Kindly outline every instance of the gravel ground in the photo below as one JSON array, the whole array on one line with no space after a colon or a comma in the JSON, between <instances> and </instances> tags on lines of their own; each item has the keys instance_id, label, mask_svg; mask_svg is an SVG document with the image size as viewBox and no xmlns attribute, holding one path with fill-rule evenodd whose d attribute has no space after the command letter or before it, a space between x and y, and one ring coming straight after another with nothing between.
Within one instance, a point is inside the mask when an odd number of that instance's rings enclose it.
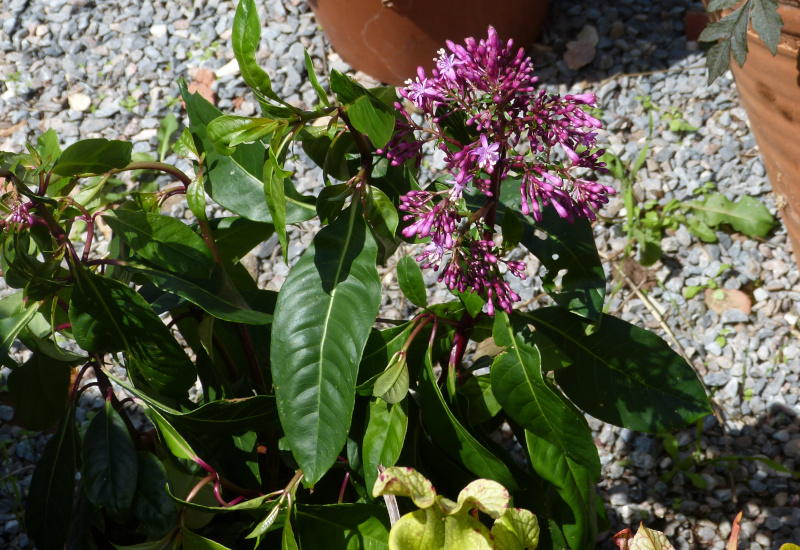
<instances>
[{"instance_id":1,"label":"gravel ground","mask_svg":"<svg viewBox=\"0 0 800 550\"><path fill-rule=\"evenodd\" d=\"M665 236L663 260L648 270L627 270L633 284L649 290L637 293L627 283L608 300L609 312L655 331L688 356L713 395L719 418L709 417L698 426L675 433L679 447L677 461L664 450L663 437L639 434L592 421L603 465L600 489L613 529L599 538L598 547L611 548L610 534L639 522L667 532L677 549L723 548L736 512L744 510L739 548L760 550L800 541L800 480L751 458L769 458L792 470L800 469L800 422L798 418L800 355L797 333L800 276L782 226L764 241L718 232L718 244L702 244L682 227ZM0 0L0 150L18 151L41 132L54 127L65 142L92 137L131 139L137 152L155 152L158 121L172 111L183 121L176 82L180 75L209 84L220 110L245 115L255 114L256 104L239 77L229 42L235 5L225 0L154 2L63 0ZM684 36L685 12L702 6L687 0L552 0L549 18L539 43L531 49L542 84L554 91L593 91L599 95L608 148L631 163L647 137L648 117L640 98L647 95L664 113L674 108L698 131L673 133L657 118L650 154L635 189L640 197L660 202L691 199L693 191L710 181L732 200L747 194L758 198L775 214L775 200L729 73L710 86L706 82L703 53ZM268 0L262 10L272 21L264 29L259 59L281 95L295 103L313 104L315 93L304 79L303 48L308 50L319 72L326 66L349 69L330 49L302 0ZM0 548L32 548L20 522L34 463L41 453L47 437L15 426L12 408L0 405ZM247 261L263 287L278 288L288 272L273 239L259 246ZM749 313L737 308L718 313L709 308L702 292L688 301L681 293L686 286L711 284L743 294L752 306ZM609 275L609 291L626 242L620 225L597 223L594 232ZM598 37L594 59L580 70L571 70L564 58L568 43L593 34ZM528 257L530 277L514 289L534 307L541 292L536 261ZM294 262L313 235L313 223L290 231L289 264ZM299 159L294 166L301 187L309 191L320 188L319 171ZM407 314L398 289L390 284L384 303L384 316ZM81 420L102 401L89 391L78 411ZM609 219L619 214L623 202L617 196L603 213ZM172 205L174 215L185 217L185 203ZM692 455L696 459L680 470L675 464ZM443 300L448 294L433 285L430 291ZM0 384L4 385L8 370L0 371Z\"/></svg>"}]
</instances>

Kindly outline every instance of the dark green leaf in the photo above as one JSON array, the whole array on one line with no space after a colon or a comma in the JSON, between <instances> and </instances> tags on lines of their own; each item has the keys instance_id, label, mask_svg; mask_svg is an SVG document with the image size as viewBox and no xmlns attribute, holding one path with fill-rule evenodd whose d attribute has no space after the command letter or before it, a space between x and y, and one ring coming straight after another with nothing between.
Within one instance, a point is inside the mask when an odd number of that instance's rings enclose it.
<instances>
[{"instance_id":1,"label":"dark green leaf","mask_svg":"<svg viewBox=\"0 0 800 550\"><path fill-rule=\"evenodd\" d=\"M282 126L282 121L258 117L254 118L231 115L223 115L211 121L207 127L208 138L213 142L217 151L225 155L229 155L233 153L237 145L254 142L271 135Z\"/></svg>"},{"instance_id":2,"label":"dark green leaf","mask_svg":"<svg viewBox=\"0 0 800 550\"><path fill-rule=\"evenodd\" d=\"M133 387L129 384L114 377L110 376L128 392L137 397L176 426L183 427L200 432L204 431L209 433L230 435L244 433L248 431L262 432L277 428L278 424L277 413L274 396L268 395L260 395L237 399L213 401L202 405L192 411L184 412L178 411L159 402Z\"/></svg>"},{"instance_id":3,"label":"dark green leaf","mask_svg":"<svg viewBox=\"0 0 800 550\"><path fill-rule=\"evenodd\" d=\"M67 364L58 362L39 354L34 354L27 362L12 371L8 378L8 386L14 407L16 416L25 424L28 429L36 431L48 429L61 417L67 405L67 396L69 391L71 370Z\"/></svg>"},{"instance_id":4,"label":"dark green leaf","mask_svg":"<svg viewBox=\"0 0 800 550\"><path fill-rule=\"evenodd\" d=\"M375 263L377 247L358 209L353 204L350 211L317 233L312 244L292 270L281 288L276 306L272 334L271 359L278 411L293 453L310 484L314 484L331 466L345 444L354 406L356 375L363 350L378 312L381 296L381 286Z\"/></svg>"},{"instance_id":5,"label":"dark green leaf","mask_svg":"<svg viewBox=\"0 0 800 550\"><path fill-rule=\"evenodd\" d=\"M352 193L351 187L345 183L340 184L328 185L321 190L317 198L316 209L321 223L325 225L333 222L341 212L346 200Z\"/></svg>"},{"instance_id":6,"label":"dark green leaf","mask_svg":"<svg viewBox=\"0 0 800 550\"><path fill-rule=\"evenodd\" d=\"M729 8L740 2L742 0L710 0L707 7L707 12L711 13L724 9Z\"/></svg>"},{"instance_id":7,"label":"dark green leaf","mask_svg":"<svg viewBox=\"0 0 800 550\"><path fill-rule=\"evenodd\" d=\"M712 83L729 69L731 54L731 41L727 39L716 44L708 50L707 54L708 84Z\"/></svg>"},{"instance_id":8,"label":"dark green leaf","mask_svg":"<svg viewBox=\"0 0 800 550\"><path fill-rule=\"evenodd\" d=\"M5 298L1 301L9 305L14 305L14 311L7 313L5 317L0 319L0 361L5 360L12 344L19 334L30 322L36 314L39 308L39 304L35 302L25 305L22 302L22 293L18 293L20 294Z\"/></svg>"},{"instance_id":9,"label":"dark green leaf","mask_svg":"<svg viewBox=\"0 0 800 550\"><path fill-rule=\"evenodd\" d=\"M173 529L178 523L178 510L175 504L165 489L168 483L166 471L163 465L154 454L146 452L137 452L138 474L134 499L132 503L132 510L137 519L141 521L140 529L148 535L163 537Z\"/></svg>"},{"instance_id":10,"label":"dark green leaf","mask_svg":"<svg viewBox=\"0 0 800 550\"><path fill-rule=\"evenodd\" d=\"M670 431L695 422L711 412L703 387L692 367L655 334L608 315L604 315L596 331L587 336L584 322L578 317L555 307L538 309L526 315L529 321L572 358L575 365L555 371L557 383L578 407L601 420L634 430L652 432Z\"/></svg>"},{"instance_id":11,"label":"dark green leaf","mask_svg":"<svg viewBox=\"0 0 800 550\"><path fill-rule=\"evenodd\" d=\"M783 25L782 19L778 12L778 3L774 0L753 0L753 9L751 14L753 27L759 37L766 44L772 55L776 55L777 51L777 46L780 40L781 32L780 30Z\"/></svg>"},{"instance_id":12,"label":"dark green leaf","mask_svg":"<svg viewBox=\"0 0 800 550\"><path fill-rule=\"evenodd\" d=\"M545 381L542 374L539 351L524 338L528 330L525 321L516 315L511 320L505 312L499 311L495 316L493 336L497 345L505 347L506 351L497 356L491 369L492 392L504 409L514 421L537 437L542 438L563 454L585 468L593 478L599 479L601 464L591 431L582 414L558 391Z\"/></svg>"},{"instance_id":13,"label":"dark green leaf","mask_svg":"<svg viewBox=\"0 0 800 550\"><path fill-rule=\"evenodd\" d=\"M282 542L281 546L282 550L299 550L293 531L291 519L289 516L284 523L282 534Z\"/></svg>"},{"instance_id":14,"label":"dark green leaf","mask_svg":"<svg viewBox=\"0 0 800 550\"><path fill-rule=\"evenodd\" d=\"M188 159L199 160L200 158L200 154L191 132L188 128L185 128L173 146L173 150L177 155Z\"/></svg>"},{"instance_id":15,"label":"dark green leaf","mask_svg":"<svg viewBox=\"0 0 800 550\"><path fill-rule=\"evenodd\" d=\"M207 278L215 266L213 255L204 241L186 225L177 219L169 216L139 211L118 209L104 214L103 219L123 241L144 258L163 268L180 273L189 273L198 278Z\"/></svg>"},{"instance_id":16,"label":"dark green leaf","mask_svg":"<svg viewBox=\"0 0 800 550\"><path fill-rule=\"evenodd\" d=\"M136 453L132 439L122 418L107 401L105 405L90 422L83 440L82 451L82 478L87 496L94 505L105 509L110 517L120 522L125 521L128 517L136 490L138 466Z\"/></svg>"},{"instance_id":17,"label":"dark green leaf","mask_svg":"<svg viewBox=\"0 0 800 550\"><path fill-rule=\"evenodd\" d=\"M547 504L551 517L563 532L573 550L594 550L597 536L597 520L595 484L596 480L583 468L546 441L526 431L526 442L533 470L550 485L546 494Z\"/></svg>"},{"instance_id":18,"label":"dark green leaf","mask_svg":"<svg viewBox=\"0 0 800 550\"><path fill-rule=\"evenodd\" d=\"M181 398L196 379L194 367L169 330L141 296L122 283L92 273L73 263L75 282L69 312L69 316L74 336L79 346L88 352L107 353L123 351L127 354L128 368L134 375L143 378L146 383L165 395Z\"/></svg>"},{"instance_id":19,"label":"dark green leaf","mask_svg":"<svg viewBox=\"0 0 800 550\"><path fill-rule=\"evenodd\" d=\"M740 16L736 23L731 36L731 50L734 59L741 68L744 64L748 52L747 37L747 33L749 25L750 11L746 9L742 11Z\"/></svg>"},{"instance_id":20,"label":"dark green leaf","mask_svg":"<svg viewBox=\"0 0 800 550\"><path fill-rule=\"evenodd\" d=\"M364 436L362 453L364 465L364 479L370 492L378 476L378 465L389 467L395 465L400 455L405 438L408 420L405 401L391 405L380 399L374 399L370 401L367 423Z\"/></svg>"},{"instance_id":21,"label":"dark green leaf","mask_svg":"<svg viewBox=\"0 0 800 550\"><path fill-rule=\"evenodd\" d=\"M201 221L207 221L206 206L206 197L202 178L195 178L186 189L186 198L190 211Z\"/></svg>"},{"instance_id":22,"label":"dark green leaf","mask_svg":"<svg viewBox=\"0 0 800 550\"><path fill-rule=\"evenodd\" d=\"M502 218L501 229L503 240L503 245L508 249L513 249L519 244L522 238L524 230L524 227L520 221L518 215L512 210L507 210Z\"/></svg>"},{"instance_id":23,"label":"dark green leaf","mask_svg":"<svg viewBox=\"0 0 800 550\"><path fill-rule=\"evenodd\" d=\"M305 65L309 79L312 85L317 93L321 103L327 107L331 107L326 93L320 84L315 73L312 61L307 51L304 51L305 57Z\"/></svg>"},{"instance_id":24,"label":"dark green leaf","mask_svg":"<svg viewBox=\"0 0 800 550\"><path fill-rule=\"evenodd\" d=\"M370 504L346 504L318 506L298 504L295 512L301 548L324 548L328 550L351 550L357 548L376 550L388 550L389 518L384 507Z\"/></svg>"},{"instance_id":25,"label":"dark green leaf","mask_svg":"<svg viewBox=\"0 0 800 550\"><path fill-rule=\"evenodd\" d=\"M420 397L424 425L436 445L454 459L460 462L475 475L482 478L493 479L512 491L517 488L517 483L507 466L489 450L478 442L472 434L460 423L446 403L437 384L433 371L431 354L429 349L425 356L425 367L422 372L422 378L417 390Z\"/></svg>"},{"instance_id":26,"label":"dark green leaf","mask_svg":"<svg viewBox=\"0 0 800 550\"><path fill-rule=\"evenodd\" d=\"M502 409L492 391L490 376L469 376L459 390L459 397L463 397L466 402L467 417L470 425L475 426L489 420L498 414Z\"/></svg>"},{"instance_id":27,"label":"dark green leaf","mask_svg":"<svg viewBox=\"0 0 800 550\"><path fill-rule=\"evenodd\" d=\"M181 528L181 532L183 545L183 550L229 550L228 548L210 539L203 537L192 532L185 528ZM242 0L243 3L249 0Z\"/></svg>"},{"instance_id":28,"label":"dark green leaf","mask_svg":"<svg viewBox=\"0 0 800 550\"><path fill-rule=\"evenodd\" d=\"M132 143L118 140L110 141L104 138L84 139L71 145L62 153L53 169L54 173L61 176L72 176L90 174L103 174L111 170L123 168L131 163Z\"/></svg>"},{"instance_id":29,"label":"dark green leaf","mask_svg":"<svg viewBox=\"0 0 800 550\"><path fill-rule=\"evenodd\" d=\"M728 224L735 230L751 237L765 237L775 225L775 220L766 207L755 198L747 195L741 197L736 203L732 203L721 193L715 193L707 198L704 202L693 202L688 205L705 224L715 228L723 224Z\"/></svg>"},{"instance_id":30,"label":"dark green leaf","mask_svg":"<svg viewBox=\"0 0 800 550\"><path fill-rule=\"evenodd\" d=\"M247 85L252 89L261 102L266 97L278 101L278 96L273 92L268 74L259 67L256 56L259 46L261 34L261 23L257 11L255 0L242 0L237 7L234 19L232 37L234 54L237 60L241 74Z\"/></svg>"},{"instance_id":31,"label":"dark green leaf","mask_svg":"<svg viewBox=\"0 0 800 550\"><path fill-rule=\"evenodd\" d=\"M384 147L390 138L394 129L395 117L393 111L368 90L345 75L333 69L331 73L331 90L336 94L339 101L343 104L353 126L356 130L367 135L375 148Z\"/></svg>"},{"instance_id":32,"label":"dark green leaf","mask_svg":"<svg viewBox=\"0 0 800 550\"><path fill-rule=\"evenodd\" d=\"M136 273L143 273L160 289L166 292L170 292L182 297L197 305L213 316L223 320L232 322L259 325L270 324L273 316L251 309L238 292L223 269L217 266L208 280L196 280L157 270L143 264L127 264L124 268Z\"/></svg>"},{"instance_id":33,"label":"dark green leaf","mask_svg":"<svg viewBox=\"0 0 800 550\"><path fill-rule=\"evenodd\" d=\"M210 220L213 236L218 248L219 253L224 262L238 264L245 255L271 236L274 232L273 224L256 222L240 217L229 216L222 218L214 218Z\"/></svg>"},{"instance_id":34,"label":"dark green leaf","mask_svg":"<svg viewBox=\"0 0 800 550\"><path fill-rule=\"evenodd\" d=\"M170 140L175 131L177 131L179 127L178 121L174 114L170 112L166 116L161 119L158 132L157 133L157 139L159 143L158 152L159 160L163 162L170 149Z\"/></svg>"},{"instance_id":35,"label":"dark green leaf","mask_svg":"<svg viewBox=\"0 0 800 550\"><path fill-rule=\"evenodd\" d=\"M25 512L25 521L27 532L39 550L63 550L71 520L75 482L75 440L74 407L70 407L63 416L56 431L47 443L42 456L37 465L30 483Z\"/></svg>"},{"instance_id":36,"label":"dark green leaf","mask_svg":"<svg viewBox=\"0 0 800 550\"><path fill-rule=\"evenodd\" d=\"M423 308L427 306L427 292L421 269L415 260L409 256L403 256L397 264L397 275L399 287L405 296L414 304Z\"/></svg>"}]
</instances>

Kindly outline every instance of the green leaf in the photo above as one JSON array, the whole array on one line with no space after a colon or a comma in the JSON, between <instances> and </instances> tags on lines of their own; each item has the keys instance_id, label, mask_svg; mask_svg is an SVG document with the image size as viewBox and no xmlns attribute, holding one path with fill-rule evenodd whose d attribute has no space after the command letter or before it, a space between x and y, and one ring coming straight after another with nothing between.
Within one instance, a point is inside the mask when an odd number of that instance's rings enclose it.
<instances>
[{"instance_id":1,"label":"green leaf","mask_svg":"<svg viewBox=\"0 0 800 550\"><path fill-rule=\"evenodd\" d=\"M343 104L353 126L356 130L367 135L375 148L382 148L387 144L393 132L395 120L394 112L368 90L345 75L333 69L331 73L330 81L331 89L336 94L339 101Z\"/></svg>"},{"instance_id":2,"label":"green leaf","mask_svg":"<svg viewBox=\"0 0 800 550\"><path fill-rule=\"evenodd\" d=\"M25 513L25 523L27 532L39 550L63 550L71 520L75 482L75 455L76 451L75 440L74 407L70 407L63 416L56 431L46 444L43 454L34 471L27 498Z\"/></svg>"},{"instance_id":3,"label":"green leaf","mask_svg":"<svg viewBox=\"0 0 800 550\"><path fill-rule=\"evenodd\" d=\"M170 112L166 116L161 119L158 132L157 133L157 139L159 143L158 150L158 156L160 161L163 162L170 149L170 140L175 131L177 131L179 127L178 121L174 114Z\"/></svg>"},{"instance_id":4,"label":"green leaf","mask_svg":"<svg viewBox=\"0 0 800 550\"><path fill-rule=\"evenodd\" d=\"M163 465L154 454L146 452L137 452L138 473L134 498L132 504L132 511L141 524L139 529L149 535L163 537L167 535L178 523L178 510L175 504L165 489L168 483L166 471Z\"/></svg>"},{"instance_id":5,"label":"green leaf","mask_svg":"<svg viewBox=\"0 0 800 550\"><path fill-rule=\"evenodd\" d=\"M509 508L501 518L495 522L492 528L492 534L497 545L497 550L535 550L539 542L540 529L536 516L528 510L516 508Z\"/></svg>"},{"instance_id":6,"label":"green leaf","mask_svg":"<svg viewBox=\"0 0 800 550\"><path fill-rule=\"evenodd\" d=\"M242 217L230 216L222 218L214 218L210 220L213 236L218 248L219 253L224 263L229 262L237 265L245 255L261 243L267 240L274 232L274 225L267 223L255 222Z\"/></svg>"},{"instance_id":7,"label":"green leaf","mask_svg":"<svg viewBox=\"0 0 800 550\"><path fill-rule=\"evenodd\" d=\"M317 198L316 209L321 223L324 225L331 223L338 217L344 206L346 199L352 194L353 190L347 183L328 185L321 190Z\"/></svg>"},{"instance_id":8,"label":"green leaf","mask_svg":"<svg viewBox=\"0 0 800 550\"><path fill-rule=\"evenodd\" d=\"M364 477L367 488L372 489L378 477L378 466L393 467L399 458L405 438L408 421L406 402L402 402L391 405L380 399L370 400L367 423L364 435L362 453L364 464Z\"/></svg>"},{"instance_id":9,"label":"green leaf","mask_svg":"<svg viewBox=\"0 0 800 550\"><path fill-rule=\"evenodd\" d=\"M626 547L630 550L676 550L669 542L665 534L662 532L647 528L641 523L639 528L636 534Z\"/></svg>"},{"instance_id":10,"label":"green leaf","mask_svg":"<svg viewBox=\"0 0 800 550\"><path fill-rule=\"evenodd\" d=\"M109 374L109 377L130 393L140 399L150 408L158 411L160 416L167 417L172 424L199 432L232 435L253 431L261 432L277 428L275 397L270 395L259 395L243 398L213 401L206 403L191 411L181 412L163 404L125 382ZM192 459L196 454L189 449L174 454L182 458Z\"/></svg>"},{"instance_id":11,"label":"green leaf","mask_svg":"<svg viewBox=\"0 0 800 550\"><path fill-rule=\"evenodd\" d=\"M317 93L321 103L330 108L330 103L328 99L327 94L319 83L313 65L311 58L307 50L304 51L305 57L305 65L309 79L312 85Z\"/></svg>"},{"instance_id":12,"label":"green leaf","mask_svg":"<svg viewBox=\"0 0 800 550\"><path fill-rule=\"evenodd\" d=\"M457 419L446 403L437 384L433 369L430 348L425 356L425 367L417 390L420 397L420 404L424 426L439 448L456 460L460 462L475 475L482 478L492 479L514 491L517 487L517 483L507 466L489 450L484 447Z\"/></svg>"},{"instance_id":13,"label":"green leaf","mask_svg":"<svg viewBox=\"0 0 800 550\"><path fill-rule=\"evenodd\" d=\"M474 517L467 514L460 514L455 516L448 516L444 517L445 538L443 550L459 550L463 549L478 550L495 550L495 545L489 529Z\"/></svg>"},{"instance_id":14,"label":"green leaf","mask_svg":"<svg viewBox=\"0 0 800 550\"><path fill-rule=\"evenodd\" d=\"M103 138L81 140L71 145L62 153L53 169L53 173L64 177L92 174L103 174L112 170L126 167L131 161L132 143L118 140L110 141Z\"/></svg>"},{"instance_id":15,"label":"green leaf","mask_svg":"<svg viewBox=\"0 0 800 550\"><path fill-rule=\"evenodd\" d=\"M520 221L518 215L512 210L508 210L502 218L501 229L503 240L503 246L508 250L515 248L520 242L522 238L524 230L524 227Z\"/></svg>"},{"instance_id":16,"label":"green leaf","mask_svg":"<svg viewBox=\"0 0 800 550\"><path fill-rule=\"evenodd\" d=\"M275 230L278 235L284 257L287 258L288 243L286 229L286 220L287 210L286 199L284 191L284 181L291 173L283 170L278 160L272 147L268 150L269 159L265 162L263 171L264 191L266 200Z\"/></svg>"},{"instance_id":17,"label":"green leaf","mask_svg":"<svg viewBox=\"0 0 800 550\"><path fill-rule=\"evenodd\" d=\"M17 418L23 422L28 429L36 431L48 429L62 416L67 404L67 397L69 392L71 368L66 364L55 361L39 354L35 354L22 365L12 371L8 377L8 387L14 407Z\"/></svg>"},{"instance_id":18,"label":"green leaf","mask_svg":"<svg viewBox=\"0 0 800 550\"><path fill-rule=\"evenodd\" d=\"M42 159L43 166L47 167L58 160L62 152L57 134L52 127L45 132L37 137L37 144L36 149Z\"/></svg>"},{"instance_id":19,"label":"green leaf","mask_svg":"<svg viewBox=\"0 0 800 550\"><path fill-rule=\"evenodd\" d=\"M208 138L213 142L217 151L225 155L229 155L233 153L237 145L258 141L274 133L283 125L283 121L257 117L253 118L231 115L223 115L211 121L207 127Z\"/></svg>"},{"instance_id":20,"label":"green leaf","mask_svg":"<svg viewBox=\"0 0 800 550\"><path fill-rule=\"evenodd\" d=\"M36 302L23 305L22 300L24 294L20 293L4 298L2 302L15 305L14 312L0 320L0 361L4 361L8 356L9 351L14 341L20 333L31 321L37 313L40 305ZM15 304L19 301L19 305Z\"/></svg>"},{"instance_id":21,"label":"green leaf","mask_svg":"<svg viewBox=\"0 0 800 550\"><path fill-rule=\"evenodd\" d=\"M389 532L388 514L383 506L368 504L310 505L296 504L295 515L297 522L297 530L302 548L324 548L328 550L349 550L357 548L376 550L388 550Z\"/></svg>"},{"instance_id":22,"label":"green leaf","mask_svg":"<svg viewBox=\"0 0 800 550\"><path fill-rule=\"evenodd\" d=\"M161 539L154 541L146 542L127 546L123 546L111 543L116 550L167 550L173 547L173 541L174 533L170 533Z\"/></svg>"},{"instance_id":23,"label":"green leaf","mask_svg":"<svg viewBox=\"0 0 800 550\"><path fill-rule=\"evenodd\" d=\"M692 367L665 342L655 334L614 317L604 315L597 329L590 335L586 335L584 322L578 317L558 308L550 307L538 309L526 315L530 322L573 359L575 365L555 371L557 382L575 405L601 420L637 431L662 432L677 429L699 420L711 412L703 387Z\"/></svg>"},{"instance_id":24,"label":"green leaf","mask_svg":"<svg viewBox=\"0 0 800 550\"><path fill-rule=\"evenodd\" d=\"M731 37L731 50L734 59L741 68L744 64L748 52L747 37L750 15L750 11L746 9L741 11L741 13L734 27Z\"/></svg>"},{"instance_id":25,"label":"green leaf","mask_svg":"<svg viewBox=\"0 0 800 550\"><path fill-rule=\"evenodd\" d=\"M213 255L204 241L186 225L176 218L147 212L118 209L104 213L103 219L123 241L144 258L163 268L180 273L189 273L198 278L208 278L215 265Z\"/></svg>"},{"instance_id":26,"label":"green leaf","mask_svg":"<svg viewBox=\"0 0 800 550\"><path fill-rule=\"evenodd\" d=\"M365 215L372 229L379 246L378 262L382 264L392 255L397 248L399 241L396 237L396 231L399 220L398 213L391 199L379 188L372 186L366 196L365 202L366 206Z\"/></svg>"},{"instance_id":27,"label":"green leaf","mask_svg":"<svg viewBox=\"0 0 800 550\"><path fill-rule=\"evenodd\" d=\"M467 404L466 406L467 416L470 425L475 426L489 420L498 414L503 409L493 394L489 376L469 376L460 388L458 394L466 400Z\"/></svg>"},{"instance_id":28,"label":"green leaf","mask_svg":"<svg viewBox=\"0 0 800 550\"><path fill-rule=\"evenodd\" d=\"M397 265L397 275L399 287L405 296L414 304L423 308L427 306L427 292L421 269L415 260L411 257L406 255L401 258Z\"/></svg>"},{"instance_id":29,"label":"green leaf","mask_svg":"<svg viewBox=\"0 0 800 550\"><path fill-rule=\"evenodd\" d=\"M732 7L741 0L711 0L708 4L706 9L708 13L714 13L712 12Z\"/></svg>"},{"instance_id":30,"label":"green leaf","mask_svg":"<svg viewBox=\"0 0 800 550\"><path fill-rule=\"evenodd\" d=\"M350 212L324 228L314 237L312 244L289 274L280 291L273 320L271 358L274 385L281 422L295 458L304 472L307 481L313 485L331 466L345 444L354 406L356 377L363 350L378 312L381 298L381 286L375 263L377 247L358 209L353 205Z\"/></svg>"},{"instance_id":31,"label":"green leaf","mask_svg":"<svg viewBox=\"0 0 800 550\"><path fill-rule=\"evenodd\" d=\"M410 498L416 506L423 509L433 506L436 500L436 493L435 489L429 480L413 468L401 467L390 467L380 474L372 489L372 495L376 498L385 495L403 496Z\"/></svg>"},{"instance_id":32,"label":"green leaf","mask_svg":"<svg viewBox=\"0 0 800 550\"><path fill-rule=\"evenodd\" d=\"M493 336L497 344L507 349L495 359L490 372L493 393L509 416L522 427L546 441L587 470L593 478L599 479L601 467L599 456L590 430L583 415L553 387L543 379L538 349L526 341L524 333L529 332L525 321L514 315L512 319L504 312L496 312Z\"/></svg>"},{"instance_id":33,"label":"green leaf","mask_svg":"<svg viewBox=\"0 0 800 550\"><path fill-rule=\"evenodd\" d=\"M423 510L419 510L403 515L392 528L389 537L389 542L391 550L412 550L443 549L445 544L445 517L440 508L434 506Z\"/></svg>"},{"instance_id":34,"label":"green leaf","mask_svg":"<svg viewBox=\"0 0 800 550\"><path fill-rule=\"evenodd\" d=\"M127 357L129 371L142 378L150 386L167 396L182 398L197 378L194 367L169 330L141 296L122 283L92 273L77 264L72 264L75 281L69 311L73 334L79 346L85 350L94 353L111 353L124 350Z\"/></svg>"},{"instance_id":35,"label":"green leaf","mask_svg":"<svg viewBox=\"0 0 800 550\"><path fill-rule=\"evenodd\" d=\"M398 403L404 399L408 393L409 387L409 371L405 360L405 356L398 356L391 361L384 372L375 380L372 395L380 398L384 401L390 404L394 404Z\"/></svg>"},{"instance_id":36,"label":"green leaf","mask_svg":"<svg viewBox=\"0 0 800 550\"><path fill-rule=\"evenodd\" d=\"M775 220L766 207L755 198L747 195L741 197L736 203L732 203L721 193L715 193L702 202L693 202L688 205L703 222L709 226L714 227L724 224L731 225L733 229L751 237L765 237L775 225Z\"/></svg>"},{"instance_id":37,"label":"green leaf","mask_svg":"<svg viewBox=\"0 0 800 550\"><path fill-rule=\"evenodd\" d=\"M554 494L548 491L546 496L551 517L563 532L571 548L575 550L594 550L597 537L597 522L595 480L586 470L566 456L561 451L544 440L526 431L526 442L533 470L554 489Z\"/></svg>"},{"instance_id":38,"label":"green leaf","mask_svg":"<svg viewBox=\"0 0 800 550\"><path fill-rule=\"evenodd\" d=\"M241 74L245 82L254 92L259 101L263 102L265 97L275 100L280 101L272 89L268 74L259 67L256 57L261 37L261 23L257 11L255 0L242 0L237 7L234 18L232 39L234 54L237 60Z\"/></svg>"},{"instance_id":39,"label":"green leaf","mask_svg":"<svg viewBox=\"0 0 800 550\"><path fill-rule=\"evenodd\" d=\"M187 159L200 160L200 154L191 132L188 127L184 129L178 139L173 145L173 150L177 155Z\"/></svg>"},{"instance_id":40,"label":"green leaf","mask_svg":"<svg viewBox=\"0 0 800 550\"><path fill-rule=\"evenodd\" d=\"M713 83L716 79L724 74L730 68L731 48L731 41L727 39L716 44L708 50L706 55L707 59L706 64L708 71L708 84Z\"/></svg>"},{"instance_id":41,"label":"green leaf","mask_svg":"<svg viewBox=\"0 0 800 550\"><path fill-rule=\"evenodd\" d=\"M122 418L107 401L105 405L90 422L83 440L82 451L82 477L87 496L95 506L105 508L110 517L120 522L127 520L136 490L137 482L138 462L133 442Z\"/></svg>"},{"instance_id":42,"label":"green leaf","mask_svg":"<svg viewBox=\"0 0 800 550\"><path fill-rule=\"evenodd\" d=\"M183 550L229 550L228 548L210 539L203 537L192 532L185 528L181 528L181 532L183 545ZM242 0L242 3L246 2L248 0Z\"/></svg>"},{"instance_id":43,"label":"green leaf","mask_svg":"<svg viewBox=\"0 0 800 550\"><path fill-rule=\"evenodd\" d=\"M282 550L299 550L294 534L292 526L291 517L287 517L286 521L284 523L282 534L282 541L281 546Z\"/></svg>"},{"instance_id":44,"label":"green leaf","mask_svg":"<svg viewBox=\"0 0 800 550\"><path fill-rule=\"evenodd\" d=\"M143 264L135 264L129 263L123 267L131 272L144 274L161 290L175 294L188 300L215 317L230 322L258 325L264 325L272 322L272 316L252 309L243 299L223 269L217 265L208 280L196 280L157 270Z\"/></svg>"}]
</instances>

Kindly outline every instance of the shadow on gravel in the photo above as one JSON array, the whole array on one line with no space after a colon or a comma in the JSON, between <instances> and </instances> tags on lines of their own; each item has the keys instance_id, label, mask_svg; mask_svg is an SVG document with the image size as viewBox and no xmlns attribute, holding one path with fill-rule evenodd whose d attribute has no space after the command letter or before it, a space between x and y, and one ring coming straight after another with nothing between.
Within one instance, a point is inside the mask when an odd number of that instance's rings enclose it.
<instances>
[{"instance_id":1,"label":"shadow on gravel","mask_svg":"<svg viewBox=\"0 0 800 550\"><path fill-rule=\"evenodd\" d=\"M599 492L609 515L612 528L598 539L597 549L616 549L612 541L613 534L630 526L634 532L642 520L647 527L665 532L677 550L723 548L730 534L730 526L737 513L743 511L738 549L777 549L786 542L800 543L800 477L774 469L767 462L751 459L757 457L776 462L791 470L797 470L800 453L800 419L793 407L774 402L767 405L765 413L759 416L726 421L726 427L721 426L713 416L706 417L700 430L692 427L673 433L678 445L677 461L668 454L661 436L616 429L616 439L604 437L605 428L598 439L598 445L617 460L605 465Z\"/></svg>"},{"instance_id":2,"label":"shadow on gravel","mask_svg":"<svg viewBox=\"0 0 800 550\"><path fill-rule=\"evenodd\" d=\"M547 19L538 43L531 49L540 81L547 84L569 84L579 81L597 82L617 74L631 74L663 70L674 66L698 48L697 43L687 41L684 26L687 11L703 11L702 3L689 0L593 0L551 0ZM570 69L564 59L568 43L576 40L587 24L595 28L599 40L594 58L591 62L577 70Z\"/></svg>"}]
</instances>

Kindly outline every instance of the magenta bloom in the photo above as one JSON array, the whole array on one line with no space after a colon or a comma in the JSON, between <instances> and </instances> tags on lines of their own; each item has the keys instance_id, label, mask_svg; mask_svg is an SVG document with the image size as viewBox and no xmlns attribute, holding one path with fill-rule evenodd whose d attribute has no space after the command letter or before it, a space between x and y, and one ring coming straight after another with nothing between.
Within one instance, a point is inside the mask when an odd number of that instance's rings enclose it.
<instances>
[{"instance_id":1,"label":"magenta bloom","mask_svg":"<svg viewBox=\"0 0 800 550\"><path fill-rule=\"evenodd\" d=\"M393 138L378 154L385 154L393 165L421 161L423 142L434 140L445 155L448 190L412 191L402 198L403 220L411 223L402 231L406 237L424 240L426 247L416 260L440 273L439 280L452 289L482 293L488 299L487 312L492 315L497 306L509 312L519 298L504 280L500 269L503 264L510 275L524 278L525 266L520 262L504 261L495 231L494 208L483 208L478 215L464 216L463 193L469 186L486 196L487 205L499 200L500 187L510 178L520 190L522 212L541 222L543 208L552 208L560 216L572 222L577 217L595 218L595 210L606 203L615 190L587 179L591 172L605 172L605 164L599 160L604 151L596 149L597 130L602 124L582 109L596 104L594 93L567 94L563 97L536 90L532 62L521 49L515 50L511 41L502 42L490 26L486 40L467 39L463 46L447 41L447 51L440 50L435 69L428 75L419 67L416 80L399 92L423 112L423 125L397 104L406 121L397 120Z\"/></svg>"}]
</instances>

